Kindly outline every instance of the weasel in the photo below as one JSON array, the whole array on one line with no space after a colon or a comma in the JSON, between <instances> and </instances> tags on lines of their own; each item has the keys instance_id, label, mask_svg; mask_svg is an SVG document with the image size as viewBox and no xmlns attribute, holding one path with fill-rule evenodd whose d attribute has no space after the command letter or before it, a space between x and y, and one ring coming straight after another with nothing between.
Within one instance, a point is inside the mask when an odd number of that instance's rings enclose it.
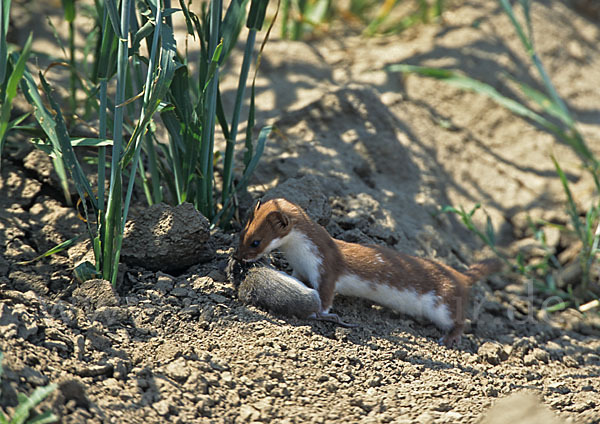
<instances>
[{"instance_id":1,"label":"weasel","mask_svg":"<svg viewBox=\"0 0 600 424\"><path fill-rule=\"evenodd\" d=\"M501 269L500 261L492 259L475 264L463 273L441 263L404 254L383 246L354 244L332 238L324 228L310 219L308 215L297 205L285 199L274 199L262 204L256 205L240 235L236 259L248 262L255 261L275 249L281 250L292 268L294 277L319 293L321 307L311 318L341 321L337 315L329 313L335 293L365 298L397 311L417 317L426 317L447 333L440 341L449 347L460 341L463 330L470 286L486 276Z\"/></svg>"}]
</instances>

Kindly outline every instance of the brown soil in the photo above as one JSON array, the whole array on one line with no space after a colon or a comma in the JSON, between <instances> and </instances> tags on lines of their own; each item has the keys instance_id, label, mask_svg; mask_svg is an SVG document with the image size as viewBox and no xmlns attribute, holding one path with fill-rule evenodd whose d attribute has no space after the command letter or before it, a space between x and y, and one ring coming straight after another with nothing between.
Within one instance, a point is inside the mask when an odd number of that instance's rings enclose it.
<instances>
[{"instance_id":1,"label":"brown soil","mask_svg":"<svg viewBox=\"0 0 600 424\"><path fill-rule=\"evenodd\" d=\"M502 275L476 285L465 336L456 350L439 346L439 329L361 300L337 297L333 308L344 320L360 324L359 328L339 328L332 324L280 317L240 303L224 271L236 235L213 230L208 241L197 263L180 273L155 270L156 258L143 265L148 242L140 242L135 263L124 265L117 291L99 279L82 284L73 279L72 269L87 251L82 246L26 266L17 264L85 230L74 209L66 207L47 157L25 149L15 151L10 144L2 163L0 196L0 351L4 353L0 408L12 413L19 392L30 393L37 387L56 382L60 387L40 408L52 408L64 423L217 422L389 422L400 423L467 422L600 422L600 349L598 313L583 316L571 309L548 317L541 309L551 301L514 275ZM250 192L255 199L271 189L305 204L332 235L351 241L382 243L409 253L438 259L458 268L488 255L454 217L436 214L440 206L484 204L507 251L533 244L526 216L565 224L564 196L549 156L554 153L566 170L581 209L593 201L593 186L570 149L530 123L516 117L486 98L454 89L439 82L383 72L385 65L399 62L451 66L513 94L500 82L504 71L535 85L534 73L509 22L495 1L466 2L445 14L443 25L420 26L393 38L332 37L306 43L272 40L266 50L258 84L259 121L276 125ZM599 25L563 1L535 2L532 10L538 50L561 94L566 99L590 145L598 152L600 80ZM178 243L187 233L180 227L197 220L199 243L205 243L205 223L197 216L169 220ZM567 254L573 241L550 230L546 233L550 246ZM237 80L233 77L223 80L229 103ZM15 24L27 27L27 14L22 14ZM17 30L13 37L27 36Z\"/></svg>"}]
</instances>

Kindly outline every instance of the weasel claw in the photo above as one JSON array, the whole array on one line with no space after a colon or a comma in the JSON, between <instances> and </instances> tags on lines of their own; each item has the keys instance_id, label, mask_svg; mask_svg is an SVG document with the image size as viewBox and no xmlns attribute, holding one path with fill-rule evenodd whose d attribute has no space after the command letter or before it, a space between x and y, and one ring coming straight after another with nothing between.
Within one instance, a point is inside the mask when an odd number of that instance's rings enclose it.
<instances>
[{"instance_id":1,"label":"weasel claw","mask_svg":"<svg viewBox=\"0 0 600 424\"><path fill-rule=\"evenodd\" d=\"M348 323L342 320L337 314L333 313L328 313L318 312L320 313L315 313L308 317L311 319L323 321L332 322L342 327L347 328L356 328L360 325L352 323Z\"/></svg>"}]
</instances>

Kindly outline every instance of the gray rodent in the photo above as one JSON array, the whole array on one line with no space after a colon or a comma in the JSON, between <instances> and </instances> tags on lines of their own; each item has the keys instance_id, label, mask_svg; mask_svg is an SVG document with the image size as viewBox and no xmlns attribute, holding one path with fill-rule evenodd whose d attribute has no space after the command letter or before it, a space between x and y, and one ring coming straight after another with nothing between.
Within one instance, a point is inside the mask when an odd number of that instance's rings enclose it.
<instances>
[{"instance_id":1,"label":"gray rodent","mask_svg":"<svg viewBox=\"0 0 600 424\"><path fill-rule=\"evenodd\" d=\"M231 258L227 270L230 281L237 287L238 297L243 303L253 305L279 315L288 316L293 316L304 319L318 312L321 308L320 298L317 291L308 287L296 279L285 273L263 265L247 266Z\"/></svg>"}]
</instances>

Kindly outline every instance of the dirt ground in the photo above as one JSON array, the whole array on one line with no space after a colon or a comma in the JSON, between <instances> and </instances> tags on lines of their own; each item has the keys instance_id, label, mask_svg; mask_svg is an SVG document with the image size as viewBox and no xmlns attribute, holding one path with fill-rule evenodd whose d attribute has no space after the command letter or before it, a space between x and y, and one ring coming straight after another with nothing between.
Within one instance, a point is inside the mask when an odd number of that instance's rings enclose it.
<instances>
[{"instance_id":1,"label":"dirt ground","mask_svg":"<svg viewBox=\"0 0 600 424\"><path fill-rule=\"evenodd\" d=\"M19 392L30 393L37 387L56 382L60 388L39 407L53 409L63 423L117 423L370 422L375 423L516 422L600 423L600 317L595 311L584 316L571 309L547 316L541 307L554 301L509 272L474 286L466 333L457 349L448 349L436 343L442 333L436 327L358 299L337 297L332 310L359 328L340 328L332 324L280 317L239 302L224 270L238 234L212 230L208 242L205 222L188 210L170 219L161 234L186 234L181 225L193 226L198 242L177 238L198 260L177 267L178 255L156 269L156 261L139 253L154 249L136 237L116 291L99 279L81 284L73 279L73 268L86 252L85 244L29 265L18 264L85 230L75 211L65 205L48 158L21 145L3 157L0 185L0 350L4 355L0 407L11 414ZM385 72L384 66L399 62L453 67L515 96L503 82L503 71L533 85L535 72L497 1L466 1L446 12L442 24L418 26L398 36L381 38L329 37L299 43L272 39L266 48L258 82L258 122L275 128L242 209L262 195L285 195L307 206L332 235L350 241L379 243L410 253L439 260L459 269L489 255L453 216L436 214L441 206L482 204L494 223L502 248L509 253L533 244L527 216L565 224L564 195L549 156L554 153L567 173L581 210L594 199L594 187L573 153L547 133L480 96L451 88L440 82ZM600 27L594 16L582 15L568 1L535 1L532 11L537 49L561 95L565 98L590 146L599 154L600 112ZM547 242L568 263L572 240L548 229ZM231 105L237 79L233 75L223 81L226 105ZM136 222L144 226L144 209L138 205ZM22 13L15 25L32 25ZM275 263L285 269L285 263L275 254ZM27 37L18 30L13 37Z\"/></svg>"}]
</instances>

